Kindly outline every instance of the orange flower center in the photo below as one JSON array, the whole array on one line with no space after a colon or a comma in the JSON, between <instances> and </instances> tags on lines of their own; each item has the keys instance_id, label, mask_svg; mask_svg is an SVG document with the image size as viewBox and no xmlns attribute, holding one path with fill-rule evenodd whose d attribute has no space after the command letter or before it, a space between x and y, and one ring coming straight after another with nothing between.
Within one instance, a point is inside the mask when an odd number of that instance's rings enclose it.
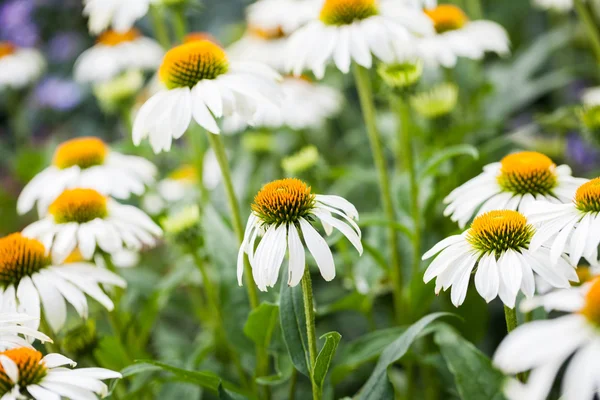
<instances>
[{"instance_id":1,"label":"orange flower center","mask_svg":"<svg viewBox=\"0 0 600 400\"><path fill-rule=\"evenodd\" d=\"M20 388L25 388L30 385L38 384L46 375L48 370L44 362L42 362L42 353L34 349L22 347L4 351L0 353L13 361L17 366L19 373L19 378L17 383ZM16 382L12 382L0 364L0 395L3 395L11 390Z\"/></svg>"},{"instance_id":2,"label":"orange flower center","mask_svg":"<svg viewBox=\"0 0 600 400\"><path fill-rule=\"evenodd\" d=\"M15 52L16 48L12 43L5 41L0 41L0 58L13 54Z\"/></svg>"},{"instance_id":3,"label":"orange flower center","mask_svg":"<svg viewBox=\"0 0 600 400\"><path fill-rule=\"evenodd\" d=\"M174 180L192 183L196 183L198 179L197 169L193 165L186 164L175 170L168 175L168 178Z\"/></svg>"},{"instance_id":4,"label":"orange flower center","mask_svg":"<svg viewBox=\"0 0 600 400\"><path fill-rule=\"evenodd\" d=\"M588 320L596 325L600 326L600 278L596 278L593 282L585 298L585 304L581 311L580 311Z\"/></svg>"},{"instance_id":5,"label":"orange flower center","mask_svg":"<svg viewBox=\"0 0 600 400\"><path fill-rule=\"evenodd\" d=\"M91 189L73 189L66 190L49 206L49 212L54 218L55 222L59 224L72 222L81 223L89 222L97 218L103 219L108 215L107 204L107 198L96 191Z\"/></svg>"},{"instance_id":6,"label":"orange flower center","mask_svg":"<svg viewBox=\"0 0 600 400\"><path fill-rule=\"evenodd\" d=\"M220 46L219 42L215 37L208 33L202 32L191 32L184 36L183 43L187 43L206 40L211 42L218 46Z\"/></svg>"},{"instance_id":7,"label":"orange flower center","mask_svg":"<svg viewBox=\"0 0 600 400\"><path fill-rule=\"evenodd\" d=\"M296 223L300 218L307 217L315 203L315 196L311 191L311 187L305 183L298 179L292 178L277 180L267 184L261 189L255 197L252 205L252 209L259 217L263 223L269 225L274 224L278 225L284 223Z\"/></svg>"},{"instance_id":8,"label":"orange flower center","mask_svg":"<svg viewBox=\"0 0 600 400\"><path fill-rule=\"evenodd\" d=\"M74 166L78 166L83 169L98 165L102 165L109 150L107 145L101 139L93 137L85 137L81 138L77 138L66 141L59 145L55 151L53 160L53 164L60 169L65 169Z\"/></svg>"},{"instance_id":9,"label":"orange flower center","mask_svg":"<svg viewBox=\"0 0 600 400\"><path fill-rule=\"evenodd\" d=\"M489 254L493 253L498 257L503 253L510 249L518 251L523 248L527 248L534 233L534 228L528 224L526 218L518 212L510 210L496 210L478 216L473 222L467 234L467 239L475 249L484 254Z\"/></svg>"},{"instance_id":10,"label":"orange flower center","mask_svg":"<svg viewBox=\"0 0 600 400\"><path fill-rule=\"evenodd\" d=\"M159 76L162 82L170 89L182 87L187 87L191 88L204 79L214 79L228 71L228 62L227 57L223 49L211 41L205 40L199 40L180 45L168 51L165 56L159 70Z\"/></svg>"},{"instance_id":11,"label":"orange flower center","mask_svg":"<svg viewBox=\"0 0 600 400\"><path fill-rule=\"evenodd\" d=\"M575 201L576 207L580 210L584 212L600 212L600 177L591 180L588 182L582 185L577 189L575 197Z\"/></svg>"},{"instance_id":12,"label":"orange flower center","mask_svg":"<svg viewBox=\"0 0 600 400\"><path fill-rule=\"evenodd\" d=\"M286 35L281 27L279 26L273 29L264 29L260 27L251 25L247 29L249 34L262 39L267 40L274 40L284 38L286 37Z\"/></svg>"},{"instance_id":13,"label":"orange flower center","mask_svg":"<svg viewBox=\"0 0 600 400\"><path fill-rule=\"evenodd\" d=\"M50 265L51 261L50 257L46 254L46 250L43 244L37 240L24 237L19 233L15 233L10 235L0 238L0 286L5 287L11 284L18 284L23 277L29 276Z\"/></svg>"},{"instance_id":14,"label":"orange flower center","mask_svg":"<svg viewBox=\"0 0 600 400\"><path fill-rule=\"evenodd\" d=\"M320 13L320 18L322 22L328 25L346 25L351 24L356 21L360 21L378 14L379 13L376 0L325 0Z\"/></svg>"},{"instance_id":15,"label":"orange flower center","mask_svg":"<svg viewBox=\"0 0 600 400\"><path fill-rule=\"evenodd\" d=\"M122 33L112 30L108 30L102 33L97 39L97 43L106 46L116 46L126 42L130 42L135 40L141 36L140 32L134 28L126 32Z\"/></svg>"},{"instance_id":16,"label":"orange flower center","mask_svg":"<svg viewBox=\"0 0 600 400\"><path fill-rule=\"evenodd\" d=\"M505 156L501 162L501 174L496 178L503 190L517 194L530 194L535 195L539 194L544 195L550 194L557 184L557 177L555 171L556 166L550 158L538 152L521 152Z\"/></svg>"},{"instance_id":17,"label":"orange flower center","mask_svg":"<svg viewBox=\"0 0 600 400\"><path fill-rule=\"evenodd\" d=\"M441 33L462 28L468 21L468 18L464 12L457 6L448 4L443 4L431 9L423 10L433 22L437 33Z\"/></svg>"}]
</instances>

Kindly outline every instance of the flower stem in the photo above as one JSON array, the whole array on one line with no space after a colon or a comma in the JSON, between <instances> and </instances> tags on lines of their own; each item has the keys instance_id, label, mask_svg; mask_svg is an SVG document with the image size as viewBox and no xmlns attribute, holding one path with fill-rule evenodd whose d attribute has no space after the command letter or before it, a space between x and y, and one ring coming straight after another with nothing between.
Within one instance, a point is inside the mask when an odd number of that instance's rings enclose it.
<instances>
[{"instance_id":1,"label":"flower stem","mask_svg":"<svg viewBox=\"0 0 600 400\"><path fill-rule=\"evenodd\" d=\"M594 18L591 14L587 5L581 0L575 0L574 2L575 8L586 29L591 45L597 61L600 65L600 32L594 20Z\"/></svg>"},{"instance_id":2,"label":"flower stem","mask_svg":"<svg viewBox=\"0 0 600 400\"><path fill-rule=\"evenodd\" d=\"M504 308L507 331L510 334L513 330L517 328L518 324L517 317L516 308L511 309L505 305ZM526 382L525 373L517 373L517 379L522 382Z\"/></svg>"},{"instance_id":3,"label":"flower stem","mask_svg":"<svg viewBox=\"0 0 600 400\"><path fill-rule=\"evenodd\" d=\"M317 353L315 322L315 315L313 297L312 284L308 267L306 267L301 281L304 303L305 319L306 317L307 334L309 351L310 365L309 371L311 376L310 378L312 387L313 400L320 400L322 397L321 389L314 380L313 375L314 368L316 363Z\"/></svg>"},{"instance_id":4,"label":"flower stem","mask_svg":"<svg viewBox=\"0 0 600 400\"><path fill-rule=\"evenodd\" d=\"M164 20L162 11L157 5L152 5L150 8L150 15L151 17L155 35L158 41L165 50L167 50L171 47L171 43Z\"/></svg>"},{"instance_id":5,"label":"flower stem","mask_svg":"<svg viewBox=\"0 0 600 400\"><path fill-rule=\"evenodd\" d=\"M378 171L379 179L379 183L384 211L389 222L396 222L396 217L390 188L386 162L380 136L377 129L375 115L375 109L369 73L367 69L358 65L354 65L354 75L369 139L374 160ZM397 233L393 226L388 228L389 246L391 254L390 277L393 284L393 291L395 315L397 322L401 320L403 277L400 265L400 258L397 243Z\"/></svg>"},{"instance_id":6,"label":"flower stem","mask_svg":"<svg viewBox=\"0 0 600 400\"><path fill-rule=\"evenodd\" d=\"M173 23L176 36L180 43L183 43L184 38L187 33L187 24L184 12L184 6L174 6L173 8L174 14L174 18Z\"/></svg>"}]
</instances>

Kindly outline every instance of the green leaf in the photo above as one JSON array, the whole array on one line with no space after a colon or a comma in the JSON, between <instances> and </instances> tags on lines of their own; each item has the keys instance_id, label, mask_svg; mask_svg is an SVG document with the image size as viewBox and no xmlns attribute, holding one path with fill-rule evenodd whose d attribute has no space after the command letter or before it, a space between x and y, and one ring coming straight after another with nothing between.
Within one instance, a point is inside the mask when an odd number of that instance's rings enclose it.
<instances>
[{"instance_id":1,"label":"green leaf","mask_svg":"<svg viewBox=\"0 0 600 400\"><path fill-rule=\"evenodd\" d=\"M387 368L404 356L416 338L418 338L424 329L431 323L440 317L453 315L449 313L434 313L424 317L407 329L405 333L385 348L382 353L376 366L371 375L359 393L358 400L376 400L393 398L393 390L387 376Z\"/></svg>"},{"instance_id":2,"label":"green leaf","mask_svg":"<svg viewBox=\"0 0 600 400\"><path fill-rule=\"evenodd\" d=\"M148 372L160 371L162 368L158 366L145 363L137 363L129 366L121 370L120 372L124 378L132 376L138 374Z\"/></svg>"},{"instance_id":3,"label":"green leaf","mask_svg":"<svg viewBox=\"0 0 600 400\"><path fill-rule=\"evenodd\" d=\"M321 339L325 338L326 341L319 353L316 359L313 374L313 378L319 387L322 387L330 365L339 343L341 339L341 335L336 331L324 334Z\"/></svg>"},{"instance_id":4,"label":"green leaf","mask_svg":"<svg viewBox=\"0 0 600 400\"><path fill-rule=\"evenodd\" d=\"M354 291L330 304L323 305L319 310L318 316L322 317L334 313L342 311L357 311L363 313L367 313L372 307L372 298L361 293Z\"/></svg>"},{"instance_id":5,"label":"green leaf","mask_svg":"<svg viewBox=\"0 0 600 400\"><path fill-rule=\"evenodd\" d=\"M412 229L405 225L399 222L393 221L383 218L361 218L358 223L359 227L363 228L370 226L381 226L390 227L402 233L408 237L412 239L413 235Z\"/></svg>"},{"instance_id":6,"label":"green leaf","mask_svg":"<svg viewBox=\"0 0 600 400\"><path fill-rule=\"evenodd\" d=\"M289 287L285 279L282 279L280 298L280 323L285 344L291 359L296 369L309 378L308 365L310 365L306 322L303 305L303 297L300 285L293 287Z\"/></svg>"},{"instance_id":7,"label":"green leaf","mask_svg":"<svg viewBox=\"0 0 600 400\"><path fill-rule=\"evenodd\" d=\"M441 353L450 371L454 376L457 388L462 400L501 400L505 399L502 393L502 386L505 378L503 374L492 366L490 359L486 356L467 340L462 337L452 328L446 325L442 325L434 334L434 340L440 348Z\"/></svg>"},{"instance_id":8,"label":"green leaf","mask_svg":"<svg viewBox=\"0 0 600 400\"><path fill-rule=\"evenodd\" d=\"M444 162L452 158L463 155L468 155L475 159L479 159L479 151L474 147L463 143L462 145L450 146L434 154L422 168L419 174L419 180L420 180L430 175L435 175L439 166Z\"/></svg>"},{"instance_id":9,"label":"green leaf","mask_svg":"<svg viewBox=\"0 0 600 400\"><path fill-rule=\"evenodd\" d=\"M222 386L224 385L220 385L218 389L218 393L219 397L220 400L245 400L248 398L247 397L227 390Z\"/></svg>"},{"instance_id":10,"label":"green leaf","mask_svg":"<svg viewBox=\"0 0 600 400\"><path fill-rule=\"evenodd\" d=\"M252 340L259 346L263 348L267 348L271 340L272 334L278 320L279 306L275 304L267 302L262 302L256 309L252 310L244 327L244 334Z\"/></svg>"},{"instance_id":11,"label":"green leaf","mask_svg":"<svg viewBox=\"0 0 600 400\"><path fill-rule=\"evenodd\" d=\"M256 378L256 382L261 385L272 386L278 385L283 383L289 380L293 372L294 367L290 359L287 354L280 353L275 358L275 369L277 373L273 375L265 376Z\"/></svg>"}]
</instances>

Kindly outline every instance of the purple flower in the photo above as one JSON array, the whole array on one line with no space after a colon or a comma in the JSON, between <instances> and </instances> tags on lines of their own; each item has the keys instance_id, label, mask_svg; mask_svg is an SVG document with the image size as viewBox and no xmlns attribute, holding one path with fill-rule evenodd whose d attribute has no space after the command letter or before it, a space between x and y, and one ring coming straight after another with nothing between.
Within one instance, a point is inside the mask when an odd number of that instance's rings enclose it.
<instances>
[{"instance_id":1,"label":"purple flower","mask_svg":"<svg viewBox=\"0 0 600 400\"><path fill-rule=\"evenodd\" d=\"M49 60L56 62L65 62L73 60L82 51L82 42L80 36L75 32L62 32L53 37L48 43L48 47L47 52Z\"/></svg>"},{"instance_id":2,"label":"purple flower","mask_svg":"<svg viewBox=\"0 0 600 400\"><path fill-rule=\"evenodd\" d=\"M49 108L60 111L69 111L78 105L81 101L83 96L80 86L71 80L51 76L46 78L39 83L35 89L35 101L38 106L42 108Z\"/></svg>"},{"instance_id":3,"label":"purple flower","mask_svg":"<svg viewBox=\"0 0 600 400\"><path fill-rule=\"evenodd\" d=\"M36 4L31 0L9 0L0 6L0 38L4 40L8 40L22 47L30 47L36 44L39 37L38 28L32 20L32 14Z\"/></svg>"},{"instance_id":4,"label":"purple flower","mask_svg":"<svg viewBox=\"0 0 600 400\"><path fill-rule=\"evenodd\" d=\"M569 161L576 164L581 169L584 171L591 171L599 166L598 160L600 159L600 150L592 146L579 135L575 133L572 133L567 136L567 143L566 156Z\"/></svg>"}]
</instances>

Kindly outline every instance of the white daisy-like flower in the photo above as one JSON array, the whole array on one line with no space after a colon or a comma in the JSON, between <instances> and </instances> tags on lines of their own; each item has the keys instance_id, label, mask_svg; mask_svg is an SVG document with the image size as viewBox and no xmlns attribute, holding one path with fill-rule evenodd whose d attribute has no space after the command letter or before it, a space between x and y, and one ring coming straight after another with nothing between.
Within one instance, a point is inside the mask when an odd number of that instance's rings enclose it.
<instances>
[{"instance_id":1,"label":"white daisy-like flower","mask_svg":"<svg viewBox=\"0 0 600 400\"><path fill-rule=\"evenodd\" d=\"M553 287L566 288L570 286L569 281L578 282L578 277L574 268L563 257L553 266L550 262L550 249L543 247L531 252L529 245L536 230L521 213L511 210L494 210L481 215L476 218L469 229L462 234L451 236L441 241L423 255L423 260L438 255L425 272L424 279L426 283L437 277L435 290L436 294L452 286L451 301L457 308L464 302L472 272L476 268L475 285L478 292L488 303L498 296L507 307L514 308L518 292L522 291L527 297L533 296L535 291L535 282L534 273Z\"/></svg>"},{"instance_id":2,"label":"white daisy-like flower","mask_svg":"<svg viewBox=\"0 0 600 400\"><path fill-rule=\"evenodd\" d=\"M552 160L543 154L535 152L518 152L506 156L499 162L488 164L483 168L484 172L452 191L444 200L448 205L444 212L444 216L449 216L463 228L471 219L474 215L497 209L509 209L524 212L537 200L546 200L554 203L558 203L571 201L578 187L587 180L572 177L570 167L566 165L556 166Z\"/></svg>"},{"instance_id":3,"label":"white daisy-like flower","mask_svg":"<svg viewBox=\"0 0 600 400\"><path fill-rule=\"evenodd\" d=\"M125 155L112 150L101 139L94 137L83 137L66 141L59 145L55 151L52 165L38 174L25 187L17 200L17 210L19 214L23 214L31 210L37 202L39 214L43 215L52 201L56 199L65 189L76 188L90 188L119 199L127 199L131 194L142 195L145 191L145 186L153 183L157 172L156 167L149 161L142 157Z\"/></svg>"},{"instance_id":4,"label":"white daisy-like flower","mask_svg":"<svg viewBox=\"0 0 600 400\"><path fill-rule=\"evenodd\" d=\"M304 69L310 69L320 80L324 75L326 66L331 59L338 69L344 73L349 72L352 61L366 68L371 68L374 56L386 63L391 63L399 59L403 60L414 53L415 37L411 34L433 35L433 23L421 9L396 0L315 0L315 15L311 21L291 35L287 51L287 70L293 71L294 75L300 75Z\"/></svg>"},{"instance_id":5,"label":"white daisy-like flower","mask_svg":"<svg viewBox=\"0 0 600 400\"><path fill-rule=\"evenodd\" d=\"M35 325L40 322L36 322L37 318L22 313L6 312L0 312L0 352L11 348L20 347L31 347L30 342L37 339L43 342L53 342L49 337L33 328L29 325ZM20 336L18 336L23 334L24 338Z\"/></svg>"},{"instance_id":6,"label":"white daisy-like flower","mask_svg":"<svg viewBox=\"0 0 600 400\"><path fill-rule=\"evenodd\" d=\"M23 399L46 400L71 399L71 400L94 399L105 397L108 392L108 386L101 380L122 378L122 374L103 368L89 368L71 369L64 367L68 365L74 367L76 362L58 353L50 353L45 356L37 350L24 347L4 351L0 353L0 394L2 400L18 400Z\"/></svg>"},{"instance_id":7,"label":"white daisy-like flower","mask_svg":"<svg viewBox=\"0 0 600 400\"><path fill-rule=\"evenodd\" d=\"M600 106L600 87L592 87L594 88L589 88L585 90L582 97L582 101L585 106L589 107Z\"/></svg>"},{"instance_id":8,"label":"white daisy-like flower","mask_svg":"<svg viewBox=\"0 0 600 400\"><path fill-rule=\"evenodd\" d=\"M295 130L310 129L316 129L322 127L326 120L336 115L341 109L344 99L340 92L328 86L315 83L303 77L284 77L281 86L283 100L280 113L263 114L261 118L253 122L255 127L277 128L285 125ZM229 133L239 132L247 128L248 124L238 117L228 117L223 122L223 131Z\"/></svg>"},{"instance_id":9,"label":"white daisy-like flower","mask_svg":"<svg viewBox=\"0 0 600 400\"><path fill-rule=\"evenodd\" d=\"M562 13L566 13L572 10L574 5L573 0L532 0L533 5L540 9Z\"/></svg>"},{"instance_id":10,"label":"white daisy-like flower","mask_svg":"<svg viewBox=\"0 0 600 400\"><path fill-rule=\"evenodd\" d=\"M208 40L198 40L183 44L168 51L159 69L159 77L166 88L153 96L142 106L135 119L133 130L133 141L137 145L145 138L149 137L150 143L155 152L168 151L173 140L183 136L193 118L200 126L215 134L221 133L215 119L238 115L250 124L264 113L278 113L281 95L277 82L280 78L279 74L264 64L249 62L229 62L226 53L216 44Z\"/></svg>"},{"instance_id":11,"label":"white daisy-like flower","mask_svg":"<svg viewBox=\"0 0 600 400\"><path fill-rule=\"evenodd\" d=\"M103 251L110 254L118 253L125 248L130 250L139 251L145 246L152 247L156 245L156 238L162 235L161 229L143 212L134 206L120 204L111 198L107 197L92 189L66 189L49 207L46 216L40 220L31 224L23 230L23 236L39 239L52 253L53 259L60 263L67 258L75 249L79 249L84 259L88 260L92 259L97 247Z\"/></svg>"},{"instance_id":12,"label":"white daisy-like flower","mask_svg":"<svg viewBox=\"0 0 600 400\"><path fill-rule=\"evenodd\" d=\"M20 48L9 42L4 41L0 41L0 89L5 87L9 88L18 89L26 86L37 80L45 69L46 63L40 52L31 48Z\"/></svg>"},{"instance_id":13,"label":"white daisy-like flower","mask_svg":"<svg viewBox=\"0 0 600 400\"><path fill-rule=\"evenodd\" d=\"M109 310L113 310L113 303L99 285L113 285L125 288L126 283L123 279L108 270L97 268L94 264L83 262L64 264L54 262L47 252L47 248L38 240L28 238L18 232L0 239L0 279L2 312L11 313L23 313L36 318L26 325L33 329L37 329L42 307L44 311L44 317L53 331L58 332L65 324L67 313L66 302L71 304L82 318L87 318L88 312L86 294L93 298Z\"/></svg>"},{"instance_id":14,"label":"white daisy-like flower","mask_svg":"<svg viewBox=\"0 0 600 400\"><path fill-rule=\"evenodd\" d=\"M338 229L362 255L361 231L354 220L358 220L358 212L350 202L338 196L312 194L310 187L298 179L289 178L271 182L262 187L254 199L252 211L247 223L243 241L239 250L237 269L240 286L244 269L243 254L247 253L257 287L262 291L266 291L268 287L274 287L279 277L279 271L287 250L289 249L288 285L295 286L301 281L305 268L305 245L314 258L324 279L330 282L336 274L332 253L326 241L311 224L319 219L328 235L332 234L333 228ZM261 236L260 242L255 250L255 241Z\"/></svg>"},{"instance_id":15,"label":"white daisy-like flower","mask_svg":"<svg viewBox=\"0 0 600 400\"><path fill-rule=\"evenodd\" d=\"M579 187L572 201L565 204L556 204L545 202L535 202L528 214L529 221L537 226L537 230L532 240L530 248L533 252L544 244L551 249L551 258L554 265L563 253L568 253L570 261L575 266L583 256L592 265L598 266L598 247L600 243L600 178L596 178Z\"/></svg>"},{"instance_id":16,"label":"white daisy-like flower","mask_svg":"<svg viewBox=\"0 0 600 400\"><path fill-rule=\"evenodd\" d=\"M508 55L510 51L509 47L510 43L507 33L502 26L494 22L486 20L469 21L467 15L456 5L444 4L433 8L425 9L425 13L430 17L434 25L437 34L417 39L417 54L427 65L436 66L440 65L448 68L455 67L458 57L463 57L476 60L482 59L486 52L493 52L503 56Z\"/></svg>"},{"instance_id":17,"label":"white daisy-like flower","mask_svg":"<svg viewBox=\"0 0 600 400\"><path fill-rule=\"evenodd\" d=\"M506 373L513 374L525 371L531 371L526 385L513 380L505 386L505 393L510 400L545 400L563 363L568 362L562 382L560 399L589 400L595 399L600 389L600 279L596 278L594 281L580 287L566 290L560 290L525 301L522 306L523 311L529 311L536 307L542 306L548 311L554 310L570 314L555 319L535 321L520 326L509 334L499 346L494 357L494 364Z\"/></svg>"},{"instance_id":18,"label":"white daisy-like flower","mask_svg":"<svg viewBox=\"0 0 600 400\"><path fill-rule=\"evenodd\" d=\"M123 33L110 30L103 33L99 36L95 45L81 54L74 65L74 73L76 81L94 83L105 82L128 70L154 70L159 66L164 53L162 47L155 41L147 37L143 37L137 29L132 29Z\"/></svg>"},{"instance_id":19,"label":"white daisy-like flower","mask_svg":"<svg viewBox=\"0 0 600 400\"><path fill-rule=\"evenodd\" d=\"M94 34L98 34L109 27L118 32L125 32L132 28L135 21L145 16L149 9L150 4L155 0L84 0L84 7L83 14L89 18L88 23L89 31Z\"/></svg>"}]
</instances>

